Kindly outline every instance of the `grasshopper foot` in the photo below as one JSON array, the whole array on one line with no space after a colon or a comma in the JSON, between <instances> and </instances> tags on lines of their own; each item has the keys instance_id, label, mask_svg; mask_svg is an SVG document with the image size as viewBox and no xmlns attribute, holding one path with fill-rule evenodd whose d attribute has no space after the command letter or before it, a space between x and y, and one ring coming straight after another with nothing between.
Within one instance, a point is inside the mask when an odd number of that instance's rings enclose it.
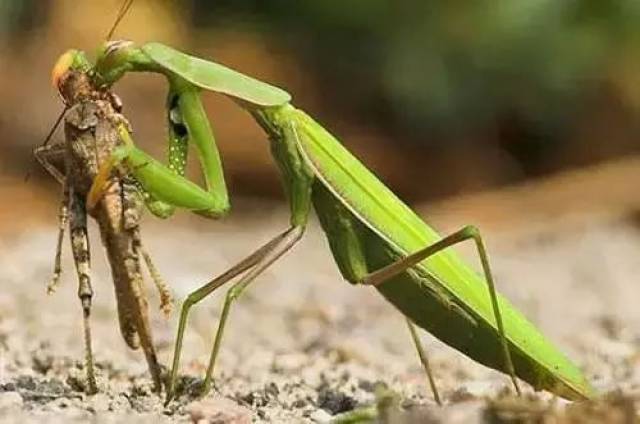
<instances>
[{"instance_id":1,"label":"grasshopper foot","mask_svg":"<svg viewBox=\"0 0 640 424\"><path fill-rule=\"evenodd\" d=\"M59 272L56 272L51 279L46 288L46 291L48 295L55 293L60 282L60 276L61 276Z\"/></svg>"}]
</instances>

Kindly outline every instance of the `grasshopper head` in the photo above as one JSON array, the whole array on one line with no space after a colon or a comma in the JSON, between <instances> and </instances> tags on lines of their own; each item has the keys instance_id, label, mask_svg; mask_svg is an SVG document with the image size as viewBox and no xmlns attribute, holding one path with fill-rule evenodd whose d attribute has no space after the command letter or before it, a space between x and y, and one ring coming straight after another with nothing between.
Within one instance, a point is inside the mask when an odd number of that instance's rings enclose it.
<instances>
[{"instance_id":1,"label":"grasshopper head","mask_svg":"<svg viewBox=\"0 0 640 424\"><path fill-rule=\"evenodd\" d=\"M52 70L52 85L56 88L60 90L61 82L68 73L72 71L88 72L91 66L83 52L71 49L61 55L56 62Z\"/></svg>"},{"instance_id":2,"label":"grasshopper head","mask_svg":"<svg viewBox=\"0 0 640 424\"><path fill-rule=\"evenodd\" d=\"M83 52L76 50L69 50L58 58L52 70L52 83L57 90L59 94L67 105L71 104L91 90L91 84L89 75L91 72L92 67Z\"/></svg>"}]
</instances>

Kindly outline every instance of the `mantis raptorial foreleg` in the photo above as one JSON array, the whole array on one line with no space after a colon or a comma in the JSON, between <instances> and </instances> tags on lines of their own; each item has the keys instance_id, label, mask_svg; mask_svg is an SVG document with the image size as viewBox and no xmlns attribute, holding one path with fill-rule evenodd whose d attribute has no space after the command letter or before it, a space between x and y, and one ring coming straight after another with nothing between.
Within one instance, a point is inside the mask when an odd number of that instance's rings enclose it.
<instances>
[{"instance_id":1,"label":"mantis raptorial foreleg","mask_svg":"<svg viewBox=\"0 0 640 424\"><path fill-rule=\"evenodd\" d=\"M91 306L93 294L90 275L90 256L88 235L87 228L87 218L84 199L74 193L71 193L70 222L71 245L78 278L78 296L80 299L83 312L83 319L85 350L86 357L85 360L87 376L87 393L97 393L97 388L93 360L92 345L90 325Z\"/></svg>"},{"instance_id":2,"label":"mantis raptorial foreleg","mask_svg":"<svg viewBox=\"0 0 640 424\"><path fill-rule=\"evenodd\" d=\"M373 272L363 278L359 283L369 285L378 285L416 265L426 259L449 247L467 240L473 239L480 258L487 285L504 355L505 365L510 376L516 393L520 396L521 392L518 384L512 359L507 340L504 333L504 327L497 299L494 281L485 247L478 229L473 226L467 226L462 229L421 250L406 257L394 263Z\"/></svg>"},{"instance_id":3,"label":"mantis raptorial foreleg","mask_svg":"<svg viewBox=\"0 0 640 424\"><path fill-rule=\"evenodd\" d=\"M189 312L192 307L220 287L234 278L246 272L246 275L228 290L216 334L203 387L203 394L209 390L212 376L224 329L230 308L233 302L252 281L275 261L285 253L300 239L305 229L301 226L294 226L275 237L221 275L188 295L183 303L177 332L171 378L167 390L167 402L173 398L179 365L184 333Z\"/></svg>"},{"instance_id":4,"label":"mantis raptorial foreleg","mask_svg":"<svg viewBox=\"0 0 640 424\"><path fill-rule=\"evenodd\" d=\"M107 190L107 182L113 169L124 161L129 169L139 181L144 181L144 188L149 196L147 204L152 212L161 217L167 217L172 213L174 207L180 207L208 217L217 218L226 214L229 209L229 201L220 160L211 128L200 99L199 89L178 78L170 79L169 110L170 144L168 165L164 165L136 147L126 127L122 126L118 129L123 145L114 151L110 159L102 163L87 198L87 207L92 210ZM192 141L198 151L205 182L206 190L183 176L186 163L186 155L187 141Z\"/></svg>"},{"instance_id":5,"label":"mantis raptorial foreleg","mask_svg":"<svg viewBox=\"0 0 640 424\"><path fill-rule=\"evenodd\" d=\"M226 213L229 208L225 190L223 193L213 188L208 192L198 185L178 174L143 151L136 147L126 127L121 126L118 131L124 144L115 149L110 159L102 163L95 178L87 198L87 207L91 210L96 206L108 188L108 180L114 168L125 162L131 172L140 180L145 181L145 189L155 198L174 206L184 208L206 216L218 217Z\"/></svg>"}]
</instances>

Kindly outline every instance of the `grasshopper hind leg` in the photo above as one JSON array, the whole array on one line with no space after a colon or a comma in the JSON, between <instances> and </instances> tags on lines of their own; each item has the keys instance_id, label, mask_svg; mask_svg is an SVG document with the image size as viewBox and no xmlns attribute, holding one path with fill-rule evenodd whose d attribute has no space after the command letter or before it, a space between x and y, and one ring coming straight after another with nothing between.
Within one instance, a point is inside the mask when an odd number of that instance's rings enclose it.
<instances>
[{"instance_id":1,"label":"grasshopper hind leg","mask_svg":"<svg viewBox=\"0 0 640 424\"><path fill-rule=\"evenodd\" d=\"M87 377L87 393L93 394L98 392L94 367L90 321L93 292L91 284L90 271L90 257L89 242L87 228L87 219L84 201L81 197L74 194L71 198L70 223L71 245L78 278L78 296L81 302L83 313L83 320L85 351L85 362Z\"/></svg>"},{"instance_id":2,"label":"grasshopper hind leg","mask_svg":"<svg viewBox=\"0 0 640 424\"><path fill-rule=\"evenodd\" d=\"M125 299L123 299L123 305L127 310L130 323L135 330L139 344L143 350L154 385L154 389L159 392L162 388L162 371L153 342L151 326L148 315L148 303L144 287L140 257L143 256L149 267L150 261L142 246L139 224L140 220L141 206L138 199L136 187L127 181L122 181L120 185L120 193L122 204L122 224L126 237L122 240L126 243L125 252L122 263L126 269L125 286ZM151 263L150 273L158 286L159 275Z\"/></svg>"},{"instance_id":3,"label":"grasshopper hind leg","mask_svg":"<svg viewBox=\"0 0 640 424\"><path fill-rule=\"evenodd\" d=\"M161 276L150 255L143 246L140 240L138 240L137 250L144 260L148 271L158 292L160 299L160 308L165 316L168 317L171 313L173 309L173 304L174 302L172 293L170 287Z\"/></svg>"}]
</instances>

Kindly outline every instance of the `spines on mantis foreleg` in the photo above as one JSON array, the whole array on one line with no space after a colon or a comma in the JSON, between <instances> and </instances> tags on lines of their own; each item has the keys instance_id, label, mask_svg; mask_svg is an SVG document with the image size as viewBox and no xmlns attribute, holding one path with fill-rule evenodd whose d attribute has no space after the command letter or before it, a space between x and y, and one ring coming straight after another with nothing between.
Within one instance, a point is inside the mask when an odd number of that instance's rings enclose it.
<instances>
[{"instance_id":1,"label":"spines on mantis foreleg","mask_svg":"<svg viewBox=\"0 0 640 424\"><path fill-rule=\"evenodd\" d=\"M170 89L167 99L167 116L169 139L168 153L167 153L169 169L179 175L184 176L185 174L188 153L189 133L184 121L179 105L179 94Z\"/></svg>"},{"instance_id":2,"label":"spines on mantis foreleg","mask_svg":"<svg viewBox=\"0 0 640 424\"><path fill-rule=\"evenodd\" d=\"M188 155L189 141L189 133L184 121L179 105L179 99L180 93L176 91L173 87L170 87L166 103L166 116L168 132L167 161L167 165L168 169L178 175L185 176ZM139 188L143 194L147 208L156 216L163 218L167 218L174 214L175 207L158 199L146 190L140 183Z\"/></svg>"}]
</instances>

